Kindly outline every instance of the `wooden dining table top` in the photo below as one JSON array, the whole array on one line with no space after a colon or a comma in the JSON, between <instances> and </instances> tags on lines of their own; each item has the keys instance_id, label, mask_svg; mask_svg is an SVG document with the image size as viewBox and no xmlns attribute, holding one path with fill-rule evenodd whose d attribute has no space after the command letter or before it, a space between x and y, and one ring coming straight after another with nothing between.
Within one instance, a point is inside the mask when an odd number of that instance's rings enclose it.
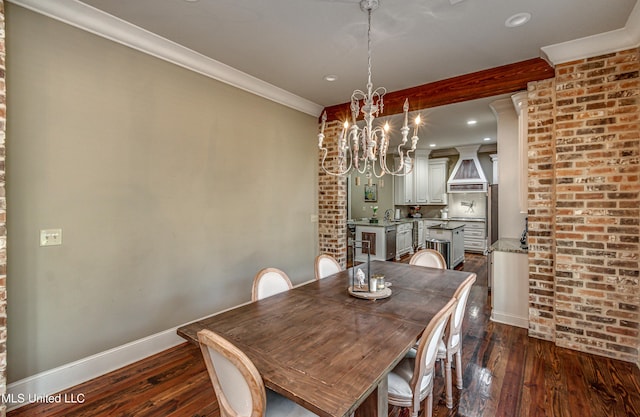
<instances>
[{"instance_id":1,"label":"wooden dining table top","mask_svg":"<svg viewBox=\"0 0 640 417\"><path fill-rule=\"evenodd\" d=\"M251 359L259 371L267 388L274 390L321 416L343 417L356 411L356 415L386 415L386 376L414 344L430 320L452 297L457 288L472 273L457 271L436 269L391 262L371 261L371 273L384 275L386 281L391 283L392 296L373 301L350 296L348 290L351 280L351 271L347 270L270 297L179 327L177 334L197 344L197 331L208 329L220 334L233 343ZM379 405L370 406L377 401Z\"/></svg>"}]
</instances>

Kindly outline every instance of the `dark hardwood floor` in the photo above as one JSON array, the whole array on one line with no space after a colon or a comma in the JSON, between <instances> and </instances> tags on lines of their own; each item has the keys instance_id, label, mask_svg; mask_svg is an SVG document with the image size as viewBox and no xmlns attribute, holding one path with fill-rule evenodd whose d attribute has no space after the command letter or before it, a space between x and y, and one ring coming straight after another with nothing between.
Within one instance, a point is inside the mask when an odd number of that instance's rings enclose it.
<instances>
[{"instance_id":1,"label":"dark hardwood floor","mask_svg":"<svg viewBox=\"0 0 640 417\"><path fill-rule=\"evenodd\" d=\"M486 257L467 253L463 269L476 272L478 279L469 298L464 325L463 372L464 390L458 391L454 386L454 407L451 411L444 406L443 379L438 375L434 389L434 417L440 417L629 417L640 416L640 371L636 365L555 347L552 343L527 337L527 330L490 322L490 301L487 288ZM85 402L73 404L36 404L28 405L8 413L8 417L40 416L219 416L218 406L199 351L195 346L186 343L64 391L68 398L80 398ZM402 410L391 407L390 417L400 417Z\"/></svg>"}]
</instances>

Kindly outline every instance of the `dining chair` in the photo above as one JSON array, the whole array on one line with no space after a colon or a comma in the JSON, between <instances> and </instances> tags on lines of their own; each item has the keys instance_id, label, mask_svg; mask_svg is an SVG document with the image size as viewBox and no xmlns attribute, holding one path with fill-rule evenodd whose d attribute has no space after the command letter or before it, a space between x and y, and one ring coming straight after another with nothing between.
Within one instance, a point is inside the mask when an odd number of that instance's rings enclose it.
<instances>
[{"instance_id":1,"label":"dining chair","mask_svg":"<svg viewBox=\"0 0 640 417\"><path fill-rule=\"evenodd\" d=\"M390 405L409 408L412 417L417 417L421 408L421 403L425 401L426 417L432 417L433 400L432 396L435 363L439 341L442 339L447 321L456 305L458 299L452 298L431 320L422 334L415 357L406 355L388 375L388 401Z\"/></svg>"},{"instance_id":2,"label":"dining chair","mask_svg":"<svg viewBox=\"0 0 640 417\"><path fill-rule=\"evenodd\" d=\"M432 249L423 249L416 252L409 260L409 264L413 265L429 267L443 269L447 269L446 261L440 252L436 251Z\"/></svg>"},{"instance_id":3,"label":"dining chair","mask_svg":"<svg viewBox=\"0 0 640 417\"><path fill-rule=\"evenodd\" d=\"M256 301L288 290L292 288L292 284L286 273L279 269L275 268L264 268L257 273L254 279L252 289L252 301Z\"/></svg>"},{"instance_id":4,"label":"dining chair","mask_svg":"<svg viewBox=\"0 0 640 417\"><path fill-rule=\"evenodd\" d=\"M338 262L331 255L325 254L321 254L316 257L315 264L315 279L319 280L328 276L336 273L342 271L342 268Z\"/></svg>"},{"instance_id":5,"label":"dining chair","mask_svg":"<svg viewBox=\"0 0 640 417\"><path fill-rule=\"evenodd\" d=\"M261 376L252 361L237 347L217 333L205 329L198 332L198 340L208 373L217 398L221 417L312 417L317 415L292 401L270 390L266 390Z\"/></svg>"},{"instance_id":6,"label":"dining chair","mask_svg":"<svg viewBox=\"0 0 640 417\"><path fill-rule=\"evenodd\" d=\"M467 302L470 290L476 279L476 274L473 274L462 283L459 286L454 294L454 296L458 301L447 327L444 338L440 340L437 353L437 360L444 360L446 393L446 407L453 408L452 389L452 372L451 370L453 358L455 354L456 379L457 389L463 389L461 354L462 344L462 340L461 329Z\"/></svg>"}]
</instances>

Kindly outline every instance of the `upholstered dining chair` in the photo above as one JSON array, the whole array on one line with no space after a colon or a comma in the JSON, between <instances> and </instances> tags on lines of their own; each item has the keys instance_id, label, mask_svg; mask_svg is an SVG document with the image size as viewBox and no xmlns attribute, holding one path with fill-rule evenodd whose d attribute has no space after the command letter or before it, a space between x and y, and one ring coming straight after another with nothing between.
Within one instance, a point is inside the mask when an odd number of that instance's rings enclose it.
<instances>
[{"instance_id":1,"label":"upholstered dining chair","mask_svg":"<svg viewBox=\"0 0 640 417\"><path fill-rule=\"evenodd\" d=\"M442 339L447 321L456 305L457 300L453 297L431 320L421 336L415 357L408 355L400 361L398 365L388 374L388 401L390 405L409 408L412 417L417 417L421 408L421 403L425 401L426 417L432 417L433 398L432 397L435 362L439 343Z\"/></svg>"},{"instance_id":2,"label":"upholstered dining chair","mask_svg":"<svg viewBox=\"0 0 640 417\"><path fill-rule=\"evenodd\" d=\"M288 290L292 288L292 284L286 273L279 269L275 268L264 268L257 273L254 279L252 289L252 301L256 301L268 297Z\"/></svg>"},{"instance_id":3,"label":"upholstered dining chair","mask_svg":"<svg viewBox=\"0 0 640 417\"><path fill-rule=\"evenodd\" d=\"M444 360L446 393L446 406L451 409L453 405L452 392L452 361L455 354L456 379L457 389L463 389L461 354L462 344L461 329L466 305L471 288L476 280L476 274L472 274L462 283L459 286L454 294L454 296L458 301L447 327L444 338L440 340L437 355L437 360Z\"/></svg>"},{"instance_id":4,"label":"upholstered dining chair","mask_svg":"<svg viewBox=\"0 0 640 417\"><path fill-rule=\"evenodd\" d=\"M339 272L343 269L338 262L331 255L325 254L321 254L316 257L315 264L315 276L316 280L319 280L333 274Z\"/></svg>"},{"instance_id":5,"label":"upholstered dining chair","mask_svg":"<svg viewBox=\"0 0 640 417\"><path fill-rule=\"evenodd\" d=\"M252 361L237 347L217 333L205 329L198 332L198 339L208 373L218 400L221 417L312 417L316 415L286 398L270 390L266 390L261 376Z\"/></svg>"},{"instance_id":6,"label":"upholstered dining chair","mask_svg":"<svg viewBox=\"0 0 640 417\"><path fill-rule=\"evenodd\" d=\"M421 266L444 269L447 269L446 261L443 256L439 252L432 249L422 249L413 254L409 261L409 264L414 265Z\"/></svg>"}]
</instances>

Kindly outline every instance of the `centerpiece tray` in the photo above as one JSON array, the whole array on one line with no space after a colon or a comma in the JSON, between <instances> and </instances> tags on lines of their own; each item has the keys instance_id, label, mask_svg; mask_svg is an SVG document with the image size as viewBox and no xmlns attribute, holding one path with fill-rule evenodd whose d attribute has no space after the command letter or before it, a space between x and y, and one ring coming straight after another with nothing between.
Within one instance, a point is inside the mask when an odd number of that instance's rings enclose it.
<instances>
[{"instance_id":1,"label":"centerpiece tray","mask_svg":"<svg viewBox=\"0 0 640 417\"><path fill-rule=\"evenodd\" d=\"M354 297L364 299L373 300L382 299L390 297L392 293L391 289L387 287L381 290L375 292L371 292L355 291L351 285L348 289L349 294Z\"/></svg>"}]
</instances>

